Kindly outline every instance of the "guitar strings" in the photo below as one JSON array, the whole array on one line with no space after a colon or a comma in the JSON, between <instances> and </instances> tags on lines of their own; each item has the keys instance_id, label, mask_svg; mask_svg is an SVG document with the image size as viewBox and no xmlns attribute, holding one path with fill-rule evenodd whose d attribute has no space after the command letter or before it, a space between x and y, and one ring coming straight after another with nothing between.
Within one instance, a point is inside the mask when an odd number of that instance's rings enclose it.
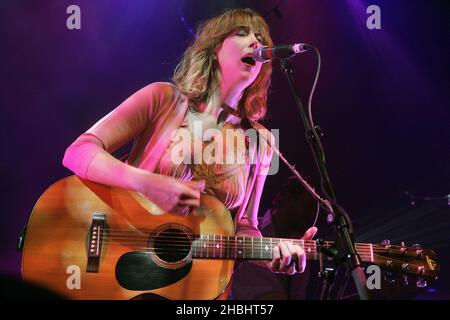
<instances>
[{"instance_id":1,"label":"guitar strings","mask_svg":"<svg viewBox=\"0 0 450 320\"><path fill-rule=\"evenodd\" d=\"M156 237L160 239L162 238L173 239L177 240L184 237L182 236L194 236L194 240L215 241L239 241L238 236L230 236L222 235L222 238L229 237L236 238L236 240L219 240L220 235L216 235L216 239L214 239L214 235L210 235L204 234L202 238L198 238L199 234L184 232L185 231L177 232L171 232L163 231L160 233L165 235L159 235ZM131 231L114 229L108 229L106 228L102 230L114 230L114 232L107 232L106 236L112 237L118 240L137 240L148 239L152 235L140 235L135 232ZM388 251L392 253L393 252L398 252L402 253L402 247L393 245L386 248L386 246L380 244L360 243L356 243L356 246L367 246L371 251L370 246L372 246L374 250ZM297 242L305 241L305 245L308 241L315 246L317 245L317 240L310 240L292 239L295 244L301 244ZM272 238L272 242L278 242L282 241L291 242L291 239L277 238ZM406 247L411 253L411 249L416 250L422 250L422 252L428 251L428 249L420 248L416 248ZM335 241L324 241L323 246L333 245ZM254 237L245 237L247 243L250 238L256 239L255 243L256 242L260 242L260 238ZM265 241L270 242L269 238L264 238L263 242ZM205 236L210 237L205 240ZM175 236L167 236L171 234Z\"/></svg>"},{"instance_id":2,"label":"guitar strings","mask_svg":"<svg viewBox=\"0 0 450 320\"><path fill-rule=\"evenodd\" d=\"M170 237L160 236L153 239L156 240L150 240L151 238L146 237L142 237L138 239L121 238L113 237L108 237L103 240L104 241L110 240L114 241L121 241L121 243L127 243L129 244L146 242L151 241L156 241L159 243L164 243L173 245L177 245L179 243L184 244L194 242L198 243L202 242L212 247L216 246L218 244L231 243L235 243L240 246L245 247L261 248L267 245L278 245L280 239L271 239L276 241L263 240L262 242L259 240L254 241L253 244L246 242L233 239L209 239L209 240L205 238L201 239L196 239L192 240L184 237ZM292 243L298 245L308 247L317 247L317 243L312 240L300 240L293 240ZM357 244L356 247L362 249L367 248L368 251L372 251L370 250L371 244ZM325 247L331 246L332 243L322 245ZM287 242L292 242L289 240L283 240ZM253 239L259 239L258 237Z\"/></svg>"},{"instance_id":3,"label":"guitar strings","mask_svg":"<svg viewBox=\"0 0 450 320\"><path fill-rule=\"evenodd\" d=\"M161 256L184 252L185 252L186 257L189 256L189 253L197 251L192 248L187 246L184 248L160 248L148 246L141 247L132 248L136 250L141 250L147 253L152 254L161 255ZM358 251L361 256L367 258L373 256L374 259L367 259L371 262L375 261L375 257L376 258L384 260L388 259L394 263L403 264L405 260L401 260L391 257L386 257L382 255L367 253L362 253ZM215 257L215 253L207 251L206 256L200 257L196 253L194 258L220 259L224 259L224 257L222 256ZM229 259L240 259L235 248L230 248L235 250L234 255L229 255ZM413 262L409 262L408 265L413 266L417 268L424 265ZM305 255L308 257L315 256L317 252L309 252L305 251ZM208 249L214 247L206 245L206 248L202 246L197 250ZM254 255L253 252L251 258L256 259L258 256L258 254ZM243 251L242 256L248 258L245 254L247 252ZM271 260L273 255L270 255L270 259L261 259L264 260ZM225 251L222 247L221 251ZM273 252L269 250L270 254Z\"/></svg>"},{"instance_id":4,"label":"guitar strings","mask_svg":"<svg viewBox=\"0 0 450 320\"><path fill-rule=\"evenodd\" d=\"M210 237L209 239L205 238L199 238L192 240L177 234L177 236L158 236L156 241L169 243L172 245L177 245L177 243L183 243L181 244L189 243L193 241L198 241L208 243L207 245L213 247L218 244L222 243L226 243L228 244L236 242L240 247L252 247L252 244L247 241L238 242L240 240L232 239L225 239L229 236L223 236L222 239ZM403 253L401 249L393 248L394 247L386 248L385 246L374 244L357 244L355 246L358 252L382 252L394 254L396 253L401 254L411 254L409 253ZM111 240L122 241L120 242L130 244L150 241L150 236L136 236L132 239L127 237L113 237L109 235L104 235L105 239L102 241ZM253 238L257 240L253 242L253 248L258 249L265 247L267 245L275 245L280 242L281 238L272 238L272 242L264 238L261 244L260 238ZM313 240L303 240L299 239L297 240L293 240L292 243L297 245L316 248L317 246L317 242ZM321 246L330 247L335 243L331 241L328 241ZM287 238L282 241L290 242ZM425 253L422 249L423 255ZM415 252L414 255L418 255Z\"/></svg>"},{"instance_id":5,"label":"guitar strings","mask_svg":"<svg viewBox=\"0 0 450 320\"><path fill-rule=\"evenodd\" d=\"M217 243L213 244L209 243L202 243L204 244L196 243L194 246L200 250L202 249L226 250L227 247L233 249L235 248L250 251L262 251L270 243L253 245L253 247L249 245L245 245L230 241L223 241L218 245L222 247L217 248ZM165 245L163 244L170 244L173 249L165 247L166 249L173 250L186 250L192 246L190 241L180 241L174 244L173 242L165 241L165 243L158 241L158 244ZM370 256L374 255L377 253L385 253L396 254L391 252L386 252L386 250L380 250L367 248L364 246L357 245L356 250L359 255ZM154 249L155 247L147 246L141 242L120 242L116 245L129 245L136 249L143 248L147 248ZM309 248L312 253L308 251L308 254L316 254L316 252L319 252L315 244L311 243L304 246L303 250L307 252ZM398 254L401 254L400 250Z\"/></svg>"}]
</instances>

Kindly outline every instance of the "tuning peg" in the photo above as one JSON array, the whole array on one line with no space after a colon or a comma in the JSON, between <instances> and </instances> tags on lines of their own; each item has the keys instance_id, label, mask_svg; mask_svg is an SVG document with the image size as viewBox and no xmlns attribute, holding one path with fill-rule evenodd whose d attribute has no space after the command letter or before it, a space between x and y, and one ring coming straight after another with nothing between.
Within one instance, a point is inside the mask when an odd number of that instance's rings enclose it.
<instances>
[{"instance_id":1,"label":"tuning peg","mask_svg":"<svg viewBox=\"0 0 450 320\"><path fill-rule=\"evenodd\" d=\"M419 288L423 288L427 286L427 281L421 277L419 277L417 283L416 281L416 286Z\"/></svg>"},{"instance_id":2,"label":"tuning peg","mask_svg":"<svg viewBox=\"0 0 450 320\"><path fill-rule=\"evenodd\" d=\"M388 239L383 240L381 243L381 244L386 247L386 249L390 248L391 244L390 245L390 240Z\"/></svg>"},{"instance_id":3,"label":"tuning peg","mask_svg":"<svg viewBox=\"0 0 450 320\"><path fill-rule=\"evenodd\" d=\"M392 269L393 261L391 260L387 260L386 263L386 268L387 268L390 269L388 268Z\"/></svg>"},{"instance_id":4,"label":"tuning peg","mask_svg":"<svg viewBox=\"0 0 450 320\"><path fill-rule=\"evenodd\" d=\"M406 248L405 242L402 241L400 245L401 246L400 251L403 255L407 250L407 246Z\"/></svg>"},{"instance_id":5,"label":"tuning peg","mask_svg":"<svg viewBox=\"0 0 450 320\"><path fill-rule=\"evenodd\" d=\"M419 266L418 268L418 272L419 276L417 282L416 281L416 286L419 288L423 288L427 286L427 281L420 276L423 272L424 271L424 267L423 266Z\"/></svg>"},{"instance_id":6,"label":"tuning peg","mask_svg":"<svg viewBox=\"0 0 450 320\"><path fill-rule=\"evenodd\" d=\"M385 281L387 281L389 283L394 283L395 281L395 277L392 272L388 271L385 271L384 273L384 277Z\"/></svg>"},{"instance_id":7,"label":"tuning peg","mask_svg":"<svg viewBox=\"0 0 450 320\"><path fill-rule=\"evenodd\" d=\"M403 276L404 283L407 287L409 283L408 279L408 276L407 275L403 275Z\"/></svg>"},{"instance_id":8,"label":"tuning peg","mask_svg":"<svg viewBox=\"0 0 450 320\"><path fill-rule=\"evenodd\" d=\"M402 269L404 272L408 272L410 269L410 264L406 263L403 263L402 265Z\"/></svg>"},{"instance_id":9,"label":"tuning peg","mask_svg":"<svg viewBox=\"0 0 450 320\"><path fill-rule=\"evenodd\" d=\"M404 283L407 287L409 283L408 278L407 272L409 271L410 267L411 266L407 263L403 263L402 265L402 269L405 274L403 274L403 277Z\"/></svg>"},{"instance_id":10,"label":"tuning peg","mask_svg":"<svg viewBox=\"0 0 450 320\"><path fill-rule=\"evenodd\" d=\"M423 253L422 246L419 244L415 244L411 246L415 249L416 249L416 255L419 260L422 256L422 251Z\"/></svg>"}]
</instances>

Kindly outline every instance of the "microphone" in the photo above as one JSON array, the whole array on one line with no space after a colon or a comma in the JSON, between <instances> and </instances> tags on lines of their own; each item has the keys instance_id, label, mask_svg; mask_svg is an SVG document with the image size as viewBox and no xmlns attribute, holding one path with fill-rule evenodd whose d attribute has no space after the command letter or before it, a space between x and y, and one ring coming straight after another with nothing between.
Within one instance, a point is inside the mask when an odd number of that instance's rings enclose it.
<instances>
[{"instance_id":1,"label":"microphone","mask_svg":"<svg viewBox=\"0 0 450 320\"><path fill-rule=\"evenodd\" d=\"M271 47L262 47L258 48L253 51L253 58L257 61L262 62L266 62L273 59L282 58L288 58L300 53L302 53L310 49L311 47L310 45L303 43L297 43L299 44L286 45L282 45Z\"/></svg>"}]
</instances>

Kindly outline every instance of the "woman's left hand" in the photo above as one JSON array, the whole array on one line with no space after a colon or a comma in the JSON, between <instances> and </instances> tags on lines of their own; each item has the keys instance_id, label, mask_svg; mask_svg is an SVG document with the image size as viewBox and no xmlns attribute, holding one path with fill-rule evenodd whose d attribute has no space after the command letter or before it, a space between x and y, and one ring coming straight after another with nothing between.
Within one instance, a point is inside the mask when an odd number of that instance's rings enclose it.
<instances>
[{"instance_id":1,"label":"woman's left hand","mask_svg":"<svg viewBox=\"0 0 450 320\"><path fill-rule=\"evenodd\" d=\"M275 273L286 273L290 275L304 272L306 265L306 256L304 250L299 245L295 245L288 241L284 241L273 247L273 257L272 261L267 264L268 268ZM318 229L315 227L311 227L306 231L304 235L301 239L306 240L311 240L314 236Z\"/></svg>"}]
</instances>

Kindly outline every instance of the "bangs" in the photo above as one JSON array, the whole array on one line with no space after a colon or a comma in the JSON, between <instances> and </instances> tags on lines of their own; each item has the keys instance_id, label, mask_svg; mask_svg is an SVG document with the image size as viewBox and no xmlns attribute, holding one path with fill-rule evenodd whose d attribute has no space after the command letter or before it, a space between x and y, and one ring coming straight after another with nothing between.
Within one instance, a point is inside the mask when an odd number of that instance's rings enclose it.
<instances>
[{"instance_id":1,"label":"bangs","mask_svg":"<svg viewBox=\"0 0 450 320\"><path fill-rule=\"evenodd\" d=\"M249 11L236 9L230 11L222 17L220 23L222 32L223 32L227 35L234 31L240 27L246 27L251 29L255 33L260 33L262 37L263 43L265 45L272 46L273 44L269 32L269 28L268 26L261 16Z\"/></svg>"}]
</instances>

